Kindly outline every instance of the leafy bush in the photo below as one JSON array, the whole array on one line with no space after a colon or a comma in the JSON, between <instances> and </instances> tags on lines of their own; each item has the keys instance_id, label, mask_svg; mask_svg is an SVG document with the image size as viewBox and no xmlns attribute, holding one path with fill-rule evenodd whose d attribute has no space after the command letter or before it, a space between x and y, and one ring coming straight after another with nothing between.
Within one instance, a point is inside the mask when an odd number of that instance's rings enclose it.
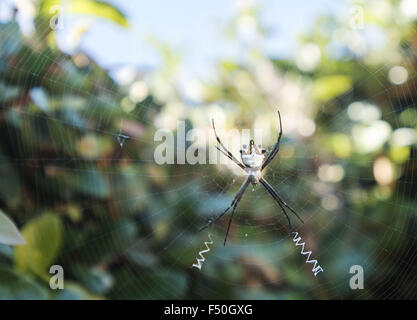
<instances>
[{"instance_id":1,"label":"leafy bush","mask_svg":"<svg viewBox=\"0 0 417 320\"><path fill-rule=\"evenodd\" d=\"M190 101L179 88L177 81L178 55L162 45L165 67L151 73L151 90L140 102L129 100L129 88L119 85L85 53L65 54L56 47L53 30L49 28L51 1L41 1L36 18L36 32L29 38L22 36L15 21L0 25L0 131L2 136L0 178L0 298L35 299L112 299L257 298L272 299L383 298L415 298L415 264L410 255L416 248L415 193L415 143L396 143L399 129L417 130L414 77L416 49L413 24L394 25L394 14L380 22L367 18L394 38L384 48L361 55L351 48L341 47L342 57L332 56L335 32L350 34L346 26L331 17L319 19L309 35L303 37L303 44L316 43L322 55L319 64L310 70L303 70L296 60L275 60L263 55L254 43L248 47L248 57L241 62L225 60L217 63L215 80L199 83L202 89L198 101ZM285 221L270 198L261 191L247 192L238 208L240 218L235 218L229 246L215 245L201 272L190 268L208 235L197 231L210 215L227 206L238 186L237 178L226 166L157 165L153 162L155 123L185 119L188 128L209 126L210 113L222 115L224 128L261 126L270 135L266 142L272 145L277 135L276 103L284 115L284 136L280 153L265 175L303 216L307 224L297 227L325 270L315 279L284 229ZM101 1L74 1L71 9L110 19L121 26L129 26L121 11ZM349 288L349 266L361 264L366 271L366 288L359 294ZM65 272L65 290L49 290L49 267L54 264L63 265ZM406 65L410 81L394 87L386 77L392 65ZM226 220L210 231L215 239L223 239ZM26 243L22 246L22 237L5 213L15 221ZM256 22L256 11L239 13L251 14ZM396 9L395 2L383 1Z\"/></svg>"}]
</instances>

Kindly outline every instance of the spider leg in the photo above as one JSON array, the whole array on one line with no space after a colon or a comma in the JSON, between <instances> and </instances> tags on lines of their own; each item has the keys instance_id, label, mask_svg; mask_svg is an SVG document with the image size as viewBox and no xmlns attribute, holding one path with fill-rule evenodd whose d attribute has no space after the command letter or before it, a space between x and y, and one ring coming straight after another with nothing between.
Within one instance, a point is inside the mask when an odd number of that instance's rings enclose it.
<instances>
[{"instance_id":1,"label":"spider leg","mask_svg":"<svg viewBox=\"0 0 417 320\"><path fill-rule=\"evenodd\" d=\"M220 150L218 147L216 148L228 157L240 167L243 169L246 167L236 158L233 155L223 144L217 134L214 123L214 119L212 119L212 124L213 128L216 138L217 141L224 150L225 151Z\"/></svg>"},{"instance_id":2,"label":"spider leg","mask_svg":"<svg viewBox=\"0 0 417 320\"><path fill-rule=\"evenodd\" d=\"M235 210L243 195L243 191L242 193L235 203L233 207L231 215L229 219L228 226L224 242L224 246L225 246L228 236L231 224Z\"/></svg>"},{"instance_id":3,"label":"spider leg","mask_svg":"<svg viewBox=\"0 0 417 320\"><path fill-rule=\"evenodd\" d=\"M199 229L201 231L205 229L222 217L232 206L234 207L233 212L235 208L243 195L244 192L250 183L250 179L246 179L236 194L231 203L223 212L213 219L210 220L206 225Z\"/></svg>"},{"instance_id":4,"label":"spider leg","mask_svg":"<svg viewBox=\"0 0 417 320\"><path fill-rule=\"evenodd\" d=\"M286 207L297 216L298 220L299 219L303 224L304 222L293 208L286 203L278 194L268 182L262 177L260 180L261 183L265 186L267 185L270 189L275 195L281 203L282 204Z\"/></svg>"},{"instance_id":5,"label":"spider leg","mask_svg":"<svg viewBox=\"0 0 417 320\"><path fill-rule=\"evenodd\" d=\"M289 223L290 228L292 229L292 227L288 216L283 206L284 206L291 210L291 212L293 212L302 223L304 223L303 221L295 211L295 210L290 207L285 201L283 201L277 193L269 183L263 178L261 178L260 181L261 183L267 190L276 201L279 205L283 211L286 216Z\"/></svg>"},{"instance_id":6,"label":"spider leg","mask_svg":"<svg viewBox=\"0 0 417 320\"><path fill-rule=\"evenodd\" d=\"M297 216L297 217L304 225L304 222L293 208L290 206L277 194L278 197L283 205L286 207Z\"/></svg>"},{"instance_id":7,"label":"spider leg","mask_svg":"<svg viewBox=\"0 0 417 320\"><path fill-rule=\"evenodd\" d=\"M282 135L282 123L281 119L280 112L278 111L280 127L280 130L276 144L275 144L273 149L269 154L267 158L264 162L262 166L262 170L271 162L278 152L280 147L280 142Z\"/></svg>"},{"instance_id":8,"label":"spider leg","mask_svg":"<svg viewBox=\"0 0 417 320\"><path fill-rule=\"evenodd\" d=\"M271 189L269 185L264 184L264 183L261 179L260 181L261 183L271 195L280 207L286 217L287 218L290 230L291 231L293 230L291 222L289 217L287 213L280 200L277 196L276 192L272 189Z\"/></svg>"},{"instance_id":9,"label":"spider leg","mask_svg":"<svg viewBox=\"0 0 417 320\"><path fill-rule=\"evenodd\" d=\"M234 161L232 157L228 154L222 150L218 147L216 145L216 149L219 151L224 155L230 159L230 160Z\"/></svg>"}]
</instances>

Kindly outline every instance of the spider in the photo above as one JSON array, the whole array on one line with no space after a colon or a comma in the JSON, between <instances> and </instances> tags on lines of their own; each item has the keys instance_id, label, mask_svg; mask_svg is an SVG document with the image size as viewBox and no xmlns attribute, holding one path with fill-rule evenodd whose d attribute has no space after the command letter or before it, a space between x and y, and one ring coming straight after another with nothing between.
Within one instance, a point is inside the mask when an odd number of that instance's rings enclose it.
<instances>
[{"instance_id":1,"label":"spider","mask_svg":"<svg viewBox=\"0 0 417 320\"><path fill-rule=\"evenodd\" d=\"M247 173L247 177L234 197L230 205L220 214L216 217L210 219L208 223L199 230L201 231L210 226L219 219L232 207L233 207L229 220L224 243L225 246L235 210L243 195L248 186L251 184L255 187L259 182L267 190L280 207L282 211L287 218L290 230L293 230L290 219L285 209L286 208L290 210L303 223L304 223L295 210L290 207L278 194L274 189L262 176L262 172L279 152L280 142L282 135L282 125L280 112L278 111L280 130L277 141L272 150L264 161L266 150L260 145L256 146L253 140L250 140L249 147L244 144L240 151L242 162L239 161L223 144L217 135L213 118L212 121L212 125L217 141L223 150L216 146L219 151L231 160Z\"/></svg>"}]
</instances>

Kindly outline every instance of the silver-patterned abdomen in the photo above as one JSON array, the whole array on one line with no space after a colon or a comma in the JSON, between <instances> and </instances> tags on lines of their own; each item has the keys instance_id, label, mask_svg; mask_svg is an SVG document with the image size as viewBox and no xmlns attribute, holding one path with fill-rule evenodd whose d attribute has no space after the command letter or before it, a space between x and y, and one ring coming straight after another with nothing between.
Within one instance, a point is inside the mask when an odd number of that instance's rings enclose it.
<instances>
[{"instance_id":1,"label":"silver-patterned abdomen","mask_svg":"<svg viewBox=\"0 0 417 320\"><path fill-rule=\"evenodd\" d=\"M246 167L255 168L261 168L264 160L264 154L266 150L261 147L261 145L257 146L255 145L253 140L250 140L250 146L244 145L243 146L240 152L241 154L242 161Z\"/></svg>"},{"instance_id":2,"label":"silver-patterned abdomen","mask_svg":"<svg viewBox=\"0 0 417 320\"><path fill-rule=\"evenodd\" d=\"M257 168L261 167L264 159L264 155L259 155L255 153L251 153L253 154L246 155L242 154L242 161L245 165L245 166L253 168Z\"/></svg>"}]
</instances>

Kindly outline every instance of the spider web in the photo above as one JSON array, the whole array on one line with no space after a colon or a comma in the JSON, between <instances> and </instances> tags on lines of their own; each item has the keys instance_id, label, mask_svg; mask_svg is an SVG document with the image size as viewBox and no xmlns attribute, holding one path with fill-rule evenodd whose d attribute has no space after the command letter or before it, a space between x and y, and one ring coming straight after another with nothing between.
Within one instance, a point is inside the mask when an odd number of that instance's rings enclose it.
<instances>
[{"instance_id":1,"label":"spider web","mask_svg":"<svg viewBox=\"0 0 417 320\"><path fill-rule=\"evenodd\" d=\"M85 216L94 215L108 232L100 232L80 241L70 238L71 222L65 222L64 227L68 238L75 242L61 253L67 263L71 260L88 263L95 260L99 250L110 246L124 249L116 255L128 254L130 259L134 259L137 252L150 250L154 258L164 262L164 269L176 269L196 262L196 257L210 233L214 240L201 271L206 280L197 287L189 287L189 298L228 297L226 287L243 293L238 298L252 297L243 294L259 282L248 274L245 284L236 270L251 270L253 274L259 273L270 286L297 282L297 275L303 275L299 281L301 297L310 297L309 292L319 292L325 298L343 298L346 293L349 265L358 264L363 265L367 273L376 274L374 286L384 298L415 296L415 286L408 286L408 292L397 292L411 279L416 255L411 251L398 253L394 251L405 241L411 247L415 242L413 212L408 199L416 200L411 187L415 185L413 168L405 166L402 170L411 172L411 179L397 178L396 199L379 200L381 205L396 213L390 221L381 220L361 210L361 219L381 233L376 239L365 232L353 216L354 208L346 213L345 206L354 195L342 185L331 186L331 192L338 198L339 206L331 211L323 208L317 185L327 186L317 178L317 168L305 164L322 157L319 150L295 148L293 156L281 158L281 151L266 170L264 175L282 198L298 212L305 222L302 226L294 215L288 212L294 226L325 270L320 280L309 277L310 268L287 232L287 222L280 209L263 187L249 186L236 210L227 246L223 246L229 213L203 233L196 232L210 216L218 214L229 204L245 177L235 176L226 166L198 165L175 171L167 170L155 175L141 169L128 171L116 166L101 172L106 178L125 217L135 217L135 225L141 236L125 246L123 234L131 232L127 225L115 225L102 200L92 198L82 204L81 211ZM42 126L35 128L37 137L24 137L29 144L16 139L17 144L12 146L15 156L13 166L23 166L35 171L34 192L36 198L34 212L42 212L44 204L56 202L54 186L38 186L43 170L54 169L77 175L81 172L95 172L97 162L119 163L125 161L129 164L144 165L153 163L153 149L140 153L134 150L144 142L144 138L130 136L122 131L123 124L114 126L112 119L121 111L111 107L92 126L87 120L104 109L97 105L84 111L82 118L87 121L80 132L50 136L52 150L65 151L62 157L55 155L50 158L36 157L36 149L42 148L36 138L45 134ZM149 267L143 275L130 263L119 262L115 257L111 263L125 270L121 281L131 282L113 289L112 297L137 297L137 290L150 293L154 298L165 297L184 298L170 280L175 273L167 272L165 277L159 277ZM67 146L75 133L80 140L86 132L110 139L120 150L112 157L84 159ZM131 195L117 193L116 177L121 175L141 179L167 179L169 185L159 190L133 190ZM31 81L23 86L31 88L39 81L55 86L63 86L66 95L93 95L68 79L57 80L56 70L43 75L32 72ZM376 261L397 260L403 275L399 283L378 283L379 270ZM65 127L78 129L74 123L44 112L34 112L23 109L6 111L17 112L22 119L42 118L49 129L56 123ZM329 116L323 106L316 118L324 117L322 126L331 123L344 124L336 128L338 132L348 131L352 125L345 109ZM409 75L408 87L379 83L379 92L374 96L365 98L369 101L376 100L387 91L394 90L406 101L410 90L415 89L415 73ZM360 176L350 176L348 169L344 175L343 183L367 184L375 180L370 169ZM383 110L381 118L400 128L397 102L389 101L392 110ZM98 100L106 106L110 101L108 95L119 95L118 88L107 89L98 85ZM137 215L136 202L151 197L153 205L143 217ZM366 245L367 256L354 256L355 252L345 244L353 240L357 246ZM337 252L348 257L348 263L338 265L331 262L337 258L330 255L335 246ZM166 242L151 249L143 246L150 240L166 235ZM284 120L282 148L299 142L286 134ZM369 79L378 79L378 74L387 70L383 67L368 73ZM387 264L385 273L395 276L398 266ZM44 54L40 57L50 63L62 63L50 55ZM145 110L155 107L150 100L139 104ZM24 224L34 217L28 211L20 220ZM153 124L133 113L135 119L149 126ZM87 185L96 183L93 174L89 180L78 181ZM367 292L357 291L355 298L367 297ZM7 65L19 72L26 74L26 69ZM8 133L14 135L13 128L7 127ZM211 282L220 284L218 288L211 286ZM171 183L177 179L183 183ZM136 258L143 260L146 255ZM261 298L269 298L264 293ZM4 41L12 40L6 36ZM318 234L324 235L318 240Z\"/></svg>"}]
</instances>

